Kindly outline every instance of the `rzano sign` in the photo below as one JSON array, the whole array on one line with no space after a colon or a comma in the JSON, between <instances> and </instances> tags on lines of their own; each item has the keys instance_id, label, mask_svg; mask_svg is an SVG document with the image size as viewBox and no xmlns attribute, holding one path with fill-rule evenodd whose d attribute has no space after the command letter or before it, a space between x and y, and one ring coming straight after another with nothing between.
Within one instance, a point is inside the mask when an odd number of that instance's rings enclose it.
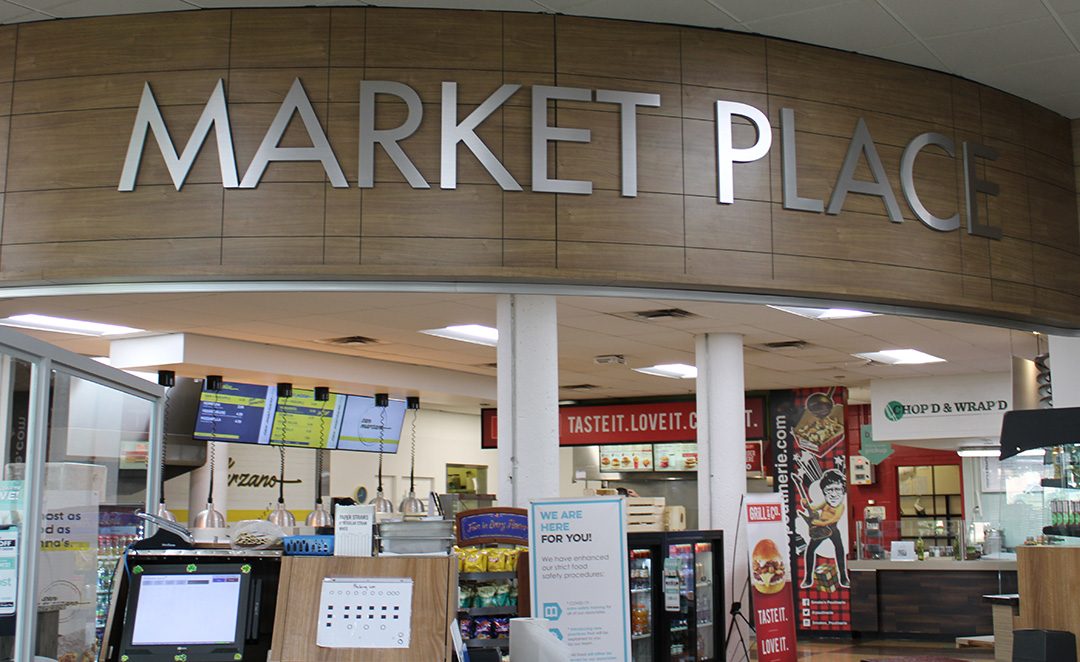
<instances>
[{"instance_id":1,"label":"rzano sign","mask_svg":"<svg viewBox=\"0 0 1080 662\"><path fill-rule=\"evenodd\" d=\"M222 184L225 188L256 188L270 162L321 162L332 187L349 188L345 175L300 80L295 79L243 177L239 179L223 80L217 83L182 152L178 154L149 84L145 84L131 135L118 190L133 191L148 132L153 133L175 188L180 191L202 146L212 129L215 133ZM548 144L556 141L590 143L590 129L549 126L547 110L551 99L619 105L621 193L624 197L637 197L637 107L660 107L659 94L553 86L534 86L531 90L531 187L534 192L591 195L592 181L548 178ZM858 119L827 206L823 200L799 196L793 109L780 109L783 208L835 215L841 213L848 193L880 197L891 222L903 222L900 206L864 119ZM419 129L424 109L417 90L397 81L361 81L359 93L358 188L373 188L375 146L380 146L413 189L431 188L399 143ZM1002 231L979 220L978 194L998 195L998 185L978 177L975 158L997 159L996 150L964 141L959 150L954 140L940 133L930 132L918 135L905 146L900 163L901 190L914 215L929 228L944 232L960 228L960 212L941 218L926 208L916 191L914 173L916 159L924 149L933 145L955 159L959 151L963 162L967 225L970 234L999 239ZM516 84L501 85L462 121L458 121L457 82L441 83L440 188L457 189L457 147L463 143L504 191L522 191L521 186L476 133L481 124L522 88ZM765 158L772 148L772 126L760 109L742 103L720 100L715 102L717 183L718 203L731 204L735 202L734 165ZM391 129L374 129L377 96L395 97L406 105L405 121ZM293 116L298 114L307 133L310 147L280 147L280 142ZM746 118L756 130L756 140L749 147L734 146L733 117ZM864 158L873 179L855 180L854 173Z\"/></svg>"}]
</instances>

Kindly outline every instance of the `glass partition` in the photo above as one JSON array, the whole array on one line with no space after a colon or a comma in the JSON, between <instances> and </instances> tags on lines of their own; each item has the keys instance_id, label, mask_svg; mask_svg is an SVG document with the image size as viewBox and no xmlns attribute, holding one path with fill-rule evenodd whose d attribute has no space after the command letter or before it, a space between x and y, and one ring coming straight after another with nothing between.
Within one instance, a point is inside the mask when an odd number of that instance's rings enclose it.
<instances>
[{"instance_id":1,"label":"glass partition","mask_svg":"<svg viewBox=\"0 0 1080 662\"><path fill-rule=\"evenodd\" d=\"M144 534L134 513L157 501L160 485L161 387L89 359L7 329L0 329L0 449L3 471L0 475L0 661L45 659L82 661L96 659L100 629L110 596L109 583L121 551Z\"/></svg>"},{"instance_id":2,"label":"glass partition","mask_svg":"<svg viewBox=\"0 0 1080 662\"><path fill-rule=\"evenodd\" d=\"M15 637L22 616L16 609L17 592L19 588L19 560L20 545L26 533L25 482L22 476L3 475L0 484L0 660L14 660ZM29 404L31 380L34 365L28 360L3 353L0 357L0 448L5 466L25 463L29 433Z\"/></svg>"}]
</instances>

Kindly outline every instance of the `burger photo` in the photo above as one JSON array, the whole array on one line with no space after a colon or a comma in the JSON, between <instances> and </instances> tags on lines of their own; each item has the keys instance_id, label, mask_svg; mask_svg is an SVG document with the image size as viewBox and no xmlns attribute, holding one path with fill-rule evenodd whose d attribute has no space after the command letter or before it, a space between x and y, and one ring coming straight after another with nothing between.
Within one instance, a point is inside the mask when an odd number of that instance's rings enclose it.
<instances>
[{"instance_id":1,"label":"burger photo","mask_svg":"<svg viewBox=\"0 0 1080 662\"><path fill-rule=\"evenodd\" d=\"M775 544L770 539L763 539L756 544L752 553L752 583L761 594L770 594L780 592L787 580L784 562Z\"/></svg>"}]
</instances>

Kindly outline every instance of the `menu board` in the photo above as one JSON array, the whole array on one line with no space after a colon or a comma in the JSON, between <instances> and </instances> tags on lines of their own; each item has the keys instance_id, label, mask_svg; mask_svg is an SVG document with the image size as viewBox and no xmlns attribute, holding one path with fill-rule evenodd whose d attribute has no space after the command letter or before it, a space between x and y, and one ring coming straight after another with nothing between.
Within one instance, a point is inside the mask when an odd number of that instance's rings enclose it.
<instances>
[{"instance_id":1,"label":"menu board","mask_svg":"<svg viewBox=\"0 0 1080 662\"><path fill-rule=\"evenodd\" d=\"M654 471L653 449L651 444L631 444L627 445L600 446L600 471L624 472L643 471Z\"/></svg>"},{"instance_id":2,"label":"menu board","mask_svg":"<svg viewBox=\"0 0 1080 662\"><path fill-rule=\"evenodd\" d=\"M195 439L311 448L379 452L380 427L383 438L382 450L388 453L397 452L406 405L403 401L391 400L386 408L375 407L374 397L331 393L327 401L315 401L313 389L294 389L290 398L278 398L276 386L225 382L218 391L202 391L194 435Z\"/></svg>"},{"instance_id":3,"label":"menu board","mask_svg":"<svg viewBox=\"0 0 1080 662\"><path fill-rule=\"evenodd\" d=\"M383 453L397 453L406 406L406 402L391 400L386 408L376 407L372 397L349 395L345 401L340 423L336 448L344 450L367 451L379 452L380 448L380 437Z\"/></svg>"},{"instance_id":4,"label":"menu board","mask_svg":"<svg viewBox=\"0 0 1080 662\"><path fill-rule=\"evenodd\" d=\"M194 435L195 439L255 443L267 443L268 424L276 392L271 386L224 382L218 391L202 390Z\"/></svg>"},{"instance_id":5,"label":"menu board","mask_svg":"<svg viewBox=\"0 0 1080 662\"><path fill-rule=\"evenodd\" d=\"M698 457L696 443L667 443L654 445L654 451L656 467L655 471L697 471Z\"/></svg>"},{"instance_id":6,"label":"menu board","mask_svg":"<svg viewBox=\"0 0 1080 662\"><path fill-rule=\"evenodd\" d=\"M303 389L294 389L290 398L277 398L269 443L275 445L284 445L324 449L333 447L333 433L341 402L348 396L330 393L328 401L315 401L313 390Z\"/></svg>"}]
</instances>

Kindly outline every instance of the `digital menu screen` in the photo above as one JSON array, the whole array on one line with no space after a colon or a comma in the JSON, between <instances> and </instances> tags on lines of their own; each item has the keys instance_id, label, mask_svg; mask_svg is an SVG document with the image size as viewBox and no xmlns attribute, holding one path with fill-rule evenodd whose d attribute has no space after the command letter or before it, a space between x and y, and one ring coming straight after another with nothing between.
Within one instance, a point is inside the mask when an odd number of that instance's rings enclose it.
<instances>
[{"instance_id":1,"label":"digital menu screen","mask_svg":"<svg viewBox=\"0 0 1080 662\"><path fill-rule=\"evenodd\" d=\"M654 450L656 466L656 471L697 471L698 457L696 443L666 443L654 445Z\"/></svg>"},{"instance_id":2,"label":"digital menu screen","mask_svg":"<svg viewBox=\"0 0 1080 662\"><path fill-rule=\"evenodd\" d=\"M198 414L194 435L195 439L252 443L267 443L268 426L276 391L271 386L224 382L218 391L210 391L205 389L201 392Z\"/></svg>"},{"instance_id":3,"label":"digital menu screen","mask_svg":"<svg viewBox=\"0 0 1080 662\"><path fill-rule=\"evenodd\" d=\"M397 453L406 406L404 401L391 400L386 408L375 407L374 397L331 393L328 401L315 401L313 390L296 388L290 398L278 398L276 386L270 386L225 382L219 391L202 390L194 435L195 439L325 449L376 452L380 450L380 428L383 436L382 447L384 453Z\"/></svg>"},{"instance_id":4,"label":"digital menu screen","mask_svg":"<svg viewBox=\"0 0 1080 662\"><path fill-rule=\"evenodd\" d=\"M600 471L624 472L643 471L654 471L654 465L653 448L651 444L631 444L627 445L600 446Z\"/></svg>"},{"instance_id":5,"label":"digital menu screen","mask_svg":"<svg viewBox=\"0 0 1080 662\"><path fill-rule=\"evenodd\" d=\"M382 448L384 453L397 453L407 403L396 400L391 400L388 407L380 408L375 406L373 397L349 395L346 399L341 419L336 448L346 450L379 452L380 448L380 428L382 432Z\"/></svg>"},{"instance_id":6,"label":"digital menu screen","mask_svg":"<svg viewBox=\"0 0 1080 662\"><path fill-rule=\"evenodd\" d=\"M331 393L327 401L315 401L313 390L295 388L290 398L277 398L272 428L269 439L270 444L324 449L333 448L333 434L341 404L348 396Z\"/></svg>"}]
</instances>

